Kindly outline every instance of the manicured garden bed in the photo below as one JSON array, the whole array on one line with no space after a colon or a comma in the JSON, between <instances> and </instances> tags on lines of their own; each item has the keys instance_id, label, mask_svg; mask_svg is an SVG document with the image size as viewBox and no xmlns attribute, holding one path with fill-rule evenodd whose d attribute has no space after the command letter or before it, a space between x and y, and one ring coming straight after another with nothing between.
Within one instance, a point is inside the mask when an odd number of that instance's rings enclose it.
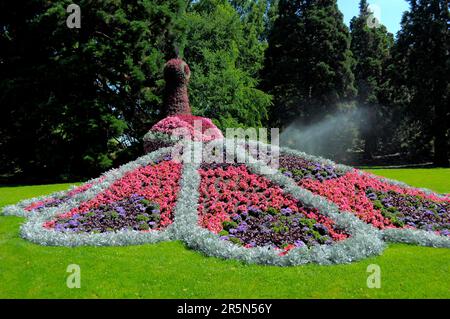
<instances>
[{"instance_id":1,"label":"manicured garden bed","mask_svg":"<svg viewBox=\"0 0 450 319\"><path fill-rule=\"evenodd\" d=\"M299 201L284 193L282 189L263 177L250 173L244 165L210 165L201 165L199 172L201 176L199 208L200 224L204 227L221 236L220 238L248 248L259 246L271 245L277 249L283 249L284 253L295 247L311 247L319 244L329 244L347 238L348 234L341 230L335 229L333 221L320 213L317 209L308 209Z\"/></svg>"},{"instance_id":2,"label":"manicured garden bed","mask_svg":"<svg viewBox=\"0 0 450 319\"><path fill-rule=\"evenodd\" d=\"M399 242L436 247L450 247L450 197L425 189L418 189L394 180L385 179L327 160L285 148L271 149L270 153L282 152L277 170L271 169L268 163L246 156L242 163L237 155L229 164L223 161L210 163L204 153L201 161L179 160L174 153L181 147L183 156L191 154L192 141L154 151L69 191L23 201L4 208L4 214L30 217L21 228L21 236L37 244L56 246L122 246L180 239L191 248L208 256L235 259L250 263L284 266L300 265L309 263L328 264L348 263L381 254L387 242ZM227 153L230 140L218 139L206 146L216 154ZM238 145L238 153L245 154L245 149ZM251 141L248 151L255 145Z\"/></svg>"},{"instance_id":3,"label":"manicured garden bed","mask_svg":"<svg viewBox=\"0 0 450 319\"><path fill-rule=\"evenodd\" d=\"M285 268L243 264L239 261L205 258L202 254L188 249L180 242L168 242L146 245L123 247L44 247L29 242L19 237L19 228L24 218L0 215L0 298L7 298L226 298L422 298L450 298L449 250L400 244L390 244L381 255L350 264L329 266L309 265ZM400 169L396 170L371 170L372 173L398 179L418 187L427 187L443 193L450 192L450 169ZM0 188L0 206L11 204L23 199L67 189L68 184ZM66 285L67 264L79 264L82 272L81 289L68 289ZM382 289L368 289L366 283L370 263L380 265L382 273Z\"/></svg>"}]
</instances>

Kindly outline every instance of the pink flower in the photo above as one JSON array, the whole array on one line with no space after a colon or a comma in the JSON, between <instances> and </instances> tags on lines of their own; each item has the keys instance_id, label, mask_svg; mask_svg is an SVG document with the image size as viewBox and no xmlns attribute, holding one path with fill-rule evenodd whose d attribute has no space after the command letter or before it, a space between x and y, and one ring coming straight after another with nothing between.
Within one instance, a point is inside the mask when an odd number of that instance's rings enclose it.
<instances>
[{"instance_id":1,"label":"pink flower","mask_svg":"<svg viewBox=\"0 0 450 319\"><path fill-rule=\"evenodd\" d=\"M134 194L142 196L160 206L161 216L160 224L162 229L172 223L173 219L172 212L174 208L179 189L179 181L181 174L181 164L173 161L163 161L158 164L154 164L139 168L127 173L121 178L117 180L106 190L98 194L92 199L81 204L77 207L67 212L58 215L56 219L65 218L69 218L76 214L81 214L86 213L90 210L99 206L121 200ZM54 221L44 223L44 227L54 227Z\"/></svg>"},{"instance_id":2,"label":"pink flower","mask_svg":"<svg viewBox=\"0 0 450 319\"><path fill-rule=\"evenodd\" d=\"M78 194L86 191L92 187L95 184L99 183L104 180L104 177L100 177L97 181L91 183L87 183L80 186L74 188L66 193L63 197L63 199L69 199ZM61 199L55 198L49 198L44 200L35 202L31 204L24 208L27 211L31 211L45 206L54 203Z\"/></svg>"},{"instance_id":3,"label":"pink flower","mask_svg":"<svg viewBox=\"0 0 450 319\"><path fill-rule=\"evenodd\" d=\"M238 213L247 211L247 207L253 206L265 211L270 207L277 209L285 208L289 208L293 211L302 213L309 218L313 218L320 223L327 227L330 231L330 236L335 240L347 239L348 235L338 232L334 227L334 222L315 210L306 210L299 202L289 195L284 194L283 190L278 186L274 184L264 177L250 173L244 165L236 167L234 166L229 166L225 169L220 168L212 169L200 169L201 182L199 188L200 195L198 208L199 218L199 223L202 227L206 228L215 233L219 233L222 229L222 222L231 220L232 216Z\"/></svg>"},{"instance_id":4,"label":"pink flower","mask_svg":"<svg viewBox=\"0 0 450 319\"><path fill-rule=\"evenodd\" d=\"M222 139L224 134L214 125L210 119L191 115L177 115L173 116L169 116L155 124L150 131L166 133L166 134L184 137L187 136L190 140L208 142L217 139Z\"/></svg>"},{"instance_id":5,"label":"pink flower","mask_svg":"<svg viewBox=\"0 0 450 319\"><path fill-rule=\"evenodd\" d=\"M299 182L299 185L306 188L315 194L323 196L327 198L339 206L341 210L352 212L360 219L380 229L389 228L396 228L389 219L384 217L379 209L375 209L371 201L366 197L366 190L370 188L375 190L385 192L392 191L403 194L418 196L438 202L446 199L441 199L433 194L427 194L417 189L409 188L405 188L387 183L382 181L374 175L366 173L362 173L355 170L352 170L339 178L327 180L323 182L310 179L306 179Z\"/></svg>"}]
</instances>

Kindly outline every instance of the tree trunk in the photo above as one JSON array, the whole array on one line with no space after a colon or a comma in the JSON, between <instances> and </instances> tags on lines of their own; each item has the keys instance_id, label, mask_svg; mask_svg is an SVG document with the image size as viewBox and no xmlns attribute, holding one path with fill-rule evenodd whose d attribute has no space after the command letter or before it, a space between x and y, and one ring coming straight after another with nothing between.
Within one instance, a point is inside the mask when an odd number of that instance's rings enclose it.
<instances>
[{"instance_id":1,"label":"tree trunk","mask_svg":"<svg viewBox=\"0 0 450 319\"><path fill-rule=\"evenodd\" d=\"M450 167L449 157L448 150L448 139L447 135L448 125L446 119L446 107L442 105L435 107L436 116L434 124L434 165L440 167Z\"/></svg>"},{"instance_id":2,"label":"tree trunk","mask_svg":"<svg viewBox=\"0 0 450 319\"><path fill-rule=\"evenodd\" d=\"M436 134L434 142L434 162L435 166L442 167L450 167L450 163L448 157L448 143L447 138L445 134Z\"/></svg>"},{"instance_id":3,"label":"tree trunk","mask_svg":"<svg viewBox=\"0 0 450 319\"><path fill-rule=\"evenodd\" d=\"M361 129L362 133L362 137L364 140L364 160L371 160L377 150L377 143L378 135L376 131L376 112L374 109L375 106L371 106L367 108L367 112L365 117L362 122L363 127Z\"/></svg>"}]
</instances>

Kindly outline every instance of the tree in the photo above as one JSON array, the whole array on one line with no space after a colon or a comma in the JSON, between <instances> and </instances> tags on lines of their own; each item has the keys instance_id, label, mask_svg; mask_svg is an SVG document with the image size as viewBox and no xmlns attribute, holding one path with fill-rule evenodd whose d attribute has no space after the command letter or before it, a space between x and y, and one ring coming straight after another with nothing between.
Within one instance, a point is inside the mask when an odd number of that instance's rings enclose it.
<instances>
[{"instance_id":1,"label":"tree","mask_svg":"<svg viewBox=\"0 0 450 319\"><path fill-rule=\"evenodd\" d=\"M354 81L352 70L353 61L350 49L350 39L349 32L343 21L343 16L338 8L335 0L280 0L278 4L278 16L269 37L269 45L266 55L264 74L265 81L263 87L274 96L274 106L271 113L275 125L284 126L297 117L307 123L334 112L340 103L351 98L355 94Z\"/></svg>"},{"instance_id":2,"label":"tree","mask_svg":"<svg viewBox=\"0 0 450 319\"><path fill-rule=\"evenodd\" d=\"M360 129L365 146L364 151L366 159L371 159L374 153L377 149L377 144L378 138L383 130L383 123L386 123L386 117L389 113L385 106L382 105L380 100L383 93L386 76L385 68L389 60L390 54L390 49L393 44L393 35L387 32L386 26L378 25L373 26L369 23L373 13L369 9L367 0L360 0L360 11L358 16L353 18L350 23L351 37L351 49L355 62L353 69L355 77L355 85L358 92L356 98L360 116ZM380 121L381 117L385 119L384 121Z\"/></svg>"},{"instance_id":3,"label":"tree","mask_svg":"<svg viewBox=\"0 0 450 319\"><path fill-rule=\"evenodd\" d=\"M444 0L410 0L410 10L404 14L402 21L402 28L398 36L393 52L399 79L398 86L406 89L408 93L408 106L409 114L422 126L423 134L433 140L434 148L434 165L449 167L448 151L450 122L450 90L448 74L450 74L450 33L449 29L450 17L448 1Z\"/></svg>"},{"instance_id":4,"label":"tree","mask_svg":"<svg viewBox=\"0 0 450 319\"><path fill-rule=\"evenodd\" d=\"M260 74L259 73L263 66L264 58L264 53L267 47L267 43L264 38L266 25L266 12L270 4L268 0L232 0L231 2L240 16L243 36L240 42L241 43L240 48L241 52L238 62L238 66L248 72L253 78L258 78Z\"/></svg>"},{"instance_id":5,"label":"tree","mask_svg":"<svg viewBox=\"0 0 450 319\"><path fill-rule=\"evenodd\" d=\"M173 42L182 43L179 20L185 4L184 0L98 1L81 0L77 2L81 9L81 28L69 29L66 24L67 13L65 8L72 2L65 0L50 1L39 0L17 3L13 1L1 3L0 68L2 79L0 83L1 127L2 140L0 150L3 157L0 173L19 174L23 179L33 176L42 180L76 178L91 176L111 167L124 154L131 152L133 157L139 154L140 138L157 118L163 89L162 71L165 61L173 55Z\"/></svg>"},{"instance_id":6,"label":"tree","mask_svg":"<svg viewBox=\"0 0 450 319\"><path fill-rule=\"evenodd\" d=\"M186 45L184 49L184 58L191 68L192 74L190 82L189 93L192 109L196 115L212 118L221 129L229 127L261 127L267 119L267 110L271 102L270 96L257 88L258 82L258 73L263 64L265 43L259 39L264 29L263 21L264 7L262 1L253 3L241 16L237 11L228 1L220 0L200 0L192 4L185 18L186 32Z\"/></svg>"}]
</instances>

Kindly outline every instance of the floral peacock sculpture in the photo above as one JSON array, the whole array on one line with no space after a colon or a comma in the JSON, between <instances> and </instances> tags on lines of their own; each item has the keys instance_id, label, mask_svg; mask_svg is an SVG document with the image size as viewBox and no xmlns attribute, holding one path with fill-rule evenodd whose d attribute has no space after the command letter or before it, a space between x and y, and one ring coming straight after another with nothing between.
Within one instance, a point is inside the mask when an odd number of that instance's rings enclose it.
<instances>
[{"instance_id":1,"label":"floral peacock sculpture","mask_svg":"<svg viewBox=\"0 0 450 319\"><path fill-rule=\"evenodd\" d=\"M162 113L166 117L162 120L155 124L144 138L144 148L147 153L158 149L163 146L172 146L179 137L189 135L194 140L208 142L217 139L223 138L221 131L213 123L210 119L192 115L189 101L187 88L190 76L190 71L189 66L182 60L178 58L169 60L166 64L164 71L164 76L166 83Z\"/></svg>"},{"instance_id":2,"label":"floral peacock sculpture","mask_svg":"<svg viewBox=\"0 0 450 319\"><path fill-rule=\"evenodd\" d=\"M164 74L166 82L163 113L166 117L152 127L143 140L147 154L119 168L108 171L101 176L69 190L23 201L4 209L4 214L29 217L21 229L21 236L38 244L71 246L88 245L131 245L181 239L188 246L210 256L239 259L244 262L288 266L314 262L321 264L346 263L382 253L386 241L450 248L450 196L437 194L429 190L414 188L399 182L382 178L324 159L286 148L281 148L256 141L236 145L224 138L220 130L208 119L191 115L187 86L190 76L189 66L179 58L167 62ZM204 154L195 160L180 161L173 156L175 150L181 143L183 151L198 143L211 149L215 156L230 152L229 145L236 151L229 161L212 161ZM263 160L256 150L269 149L272 156L279 154L276 167Z\"/></svg>"}]
</instances>

